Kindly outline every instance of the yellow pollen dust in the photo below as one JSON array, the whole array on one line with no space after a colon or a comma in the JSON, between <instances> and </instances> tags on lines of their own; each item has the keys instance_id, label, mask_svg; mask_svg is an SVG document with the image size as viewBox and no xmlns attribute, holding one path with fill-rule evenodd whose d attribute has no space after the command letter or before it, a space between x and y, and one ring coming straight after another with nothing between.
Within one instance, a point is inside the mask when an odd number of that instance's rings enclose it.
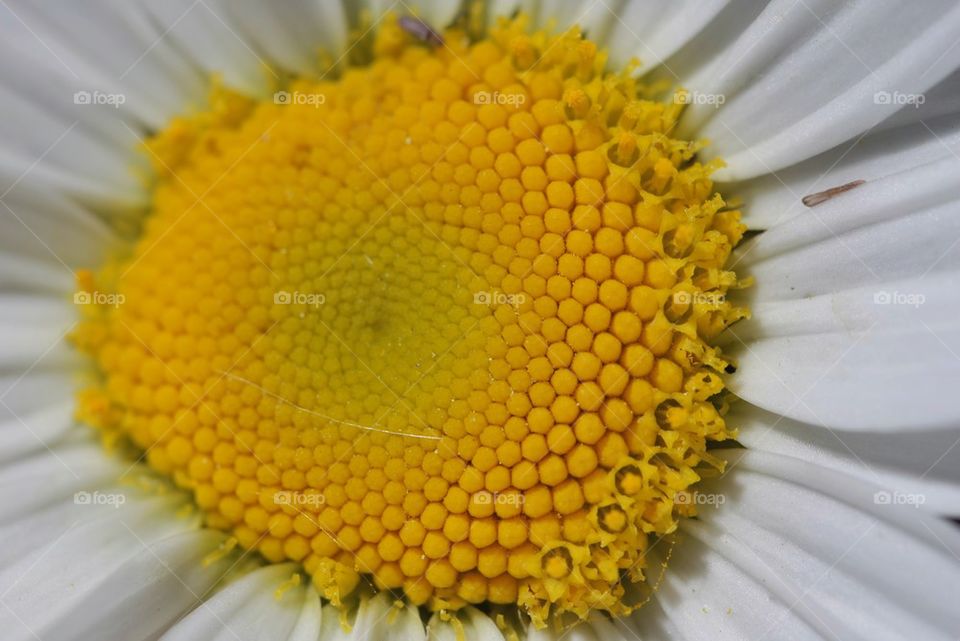
<instances>
[{"instance_id":1,"label":"yellow pollen dust","mask_svg":"<svg viewBox=\"0 0 960 641\"><path fill-rule=\"evenodd\" d=\"M273 562L299 561L326 598L338 604L364 586L400 591L409 602L437 611L484 603L518 605L540 625L554 614L629 613L624 584L645 580L645 550L695 509L684 497L706 468L723 467L707 450L708 442L727 439L721 373L727 365L709 341L746 312L725 301L726 290L740 283L724 265L745 228L714 190L708 175L719 165L696 163L698 145L670 137L683 105L644 99L646 89L628 74L605 73L605 56L573 30L561 35L527 34L523 20L502 21L486 39L472 43L452 29L442 45L420 43L392 21L380 30L369 66L347 68L337 80L297 80L271 100L254 101L220 91L208 113L175 121L149 143L159 177L141 238L130 254L83 278L80 289L116 292L119 304L87 305L74 341L96 359L101 381L79 395L79 415L109 436L128 438L144 451L148 464L191 492L209 524Z\"/></svg>"}]
</instances>

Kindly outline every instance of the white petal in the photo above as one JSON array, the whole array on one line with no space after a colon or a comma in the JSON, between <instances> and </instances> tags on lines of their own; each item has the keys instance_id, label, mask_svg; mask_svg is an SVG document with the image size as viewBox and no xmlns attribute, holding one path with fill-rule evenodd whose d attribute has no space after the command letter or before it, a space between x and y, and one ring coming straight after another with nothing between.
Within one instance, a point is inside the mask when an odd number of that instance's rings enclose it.
<instances>
[{"instance_id":1,"label":"white petal","mask_svg":"<svg viewBox=\"0 0 960 641\"><path fill-rule=\"evenodd\" d=\"M344 629L341 610L329 603L322 606L321 623L321 629L318 637L319 641L349 641L351 638L349 631Z\"/></svg>"},{"instance_id":2,"label":"white petal","mask_svg":"<svg viewBox=\"0 0 960 641\"><path fill-rule=\"evenodd\" d=\"M598 41L609 48L611 66L618 68L624 66L633 58L640 59L641 65L639 69L643 71L660 64L669 64L667 59L706 27L729 5L730 0L635 0L626 2L622 9L618 10L611 5L608 10L614 17L614 23L609 37Z\"/></svg>"},{"instance_id":3,"label":"white petal","mask_svg":"<svg viewBox=\"0 0 960 641\"><path fill-rule=\"evenodd\" d=\"M53 505L58 505L80 491L91 491L116 481L129 467L106 455L100 444L84 443L72 443L51 448L9 464L0 465L0 522L7 523ZM24 487L30 487L31 491L25 492Z\"/></svg>"},{"instance_id":4,"label":"white petal","mask_svg":"<svg viewBox=\"0 0 960 641\"><path fill-rule=\"evenodd\" d=\"M32 191L52 190L85 204L109 211L126 211L139 209L145 202L144 191L134 172L138 165L142 168L144 160L134 153L133 143L119 144L119 135L126 132L118 118L112 122L116 134L105 134L96 121L98 112L102 112L104 106L74 105L65 81L50 77L48 70L25 64L21 76L31 78L24 90L6 83L0 91L5 108L0 127L6 145L0 155L0 192L9 196L22 187L32 187ZM5 225L15 221L30 227L37 212L34 206L14 205L4 211ZM52 86L60 87L63 95L48 97L33 88L40 82Z\"/></svg>"},{"instance_id":5,"label":"white petal","mask_svg":"<svg viewBox=\"0 0 960 641\"><path fill-rule=\"evenodd\" d=\"M959 277L953 274L935 275L812 297L807 300L759 303L754 306L754 320L728 331L737 340L726 347L737 363L738 370L728 381L735 394L769 411L809 423L840 430L901 431L956 428L960 410L947 400L950 391L960 382L960 329L955 326Z\"/></svg>"},{"instance_id":6,"label":"white petal","mask_svg":"<svg viewBox=\"0 0 960 641\"><path fill-rule=\"evenodd\" d=\"M257 52L264 65L280 64L282 68L303 74L314 75L322 68L320 55L321 51L329 55L331 61L338 59L347 47L348 29L343 4L339 2L324 2L317 0L288 0L281 3L266 4L252 0L232 1L219 0L208 4L208 8L222 23L227 23L248 50Z\"/></svg>"},{"instance_id":7,"label":"white petal","mask_svg":"<svg viewBox=\"0 0 960 641\"><path fill-rule=\"evenodd\" d=\"M288 636L288 641L317 641L322 627L322 609L319 595L312 586L307 586L304 590L303 601L298 619Z\"/></svg>"},{"instance_id":8,"label":"white petal","mask_svg":"<svg viewBox=\"0 0 960 641\"><path fill-rule=\"evenodd\" d=\"M923 94L923 99L906 105L878 126L878 130L898 127L908 124L923 122L927 123L941 117L960 113L960 69L958 69Z\"/></svg>"},{"instance_id":9,"label":"white petal","mask_svg":"<svg viewBox=\"0 0 960 641\"><path fill-rule=\"evenodd\" d=\"M76 384L75 372L59 370L51 367L51 371L38 372L34 371L25 374L21 371L0 376L0 399L10 412L22 415L45 409L49 406L51 399L65 400L72 399Z\"/></svg>"},{"instance_id":10,"label":"white petal","mask_svg":"<svg viewBox=\"0 0 960 641\"><path fill-rule=\"evenodd\" d=\"M0 252L0 290L38 293L56 294L65 297L75 288L75 277L60 265L46 258L22 256L7 252Z\"/></svg>"},{"instance_id":11,"label":"white petal","mask_svg":"<svg viewBox=\"0 0 960 641\"><path fill-rule=\"evenodd\" d=\"M943 429L957 426L960 409L945 400L945 392L960 381L960 329L955 322L960 305L960 251L956 251L960 234L960 163L954 157L868 184L764 233L742 249L736 269L756 276L757 282L748 295L755 316L729 330L728 345L740 368L730 381L731 389L741 397L772 412L830 428L884 431L907 429Z\"/></svg>"},{"instance_id":12,"label":"white petal","mask_svg":"<svg viewBox=\"0 0 960 641\"><path fill-rule=\"evenodd\" d=\"M74 610L52 625L56 630L63 631L62 637L47 631L44 638L55 639L95 638L105 640L131 641L138 638L151 639L178 619L215 585L229 566L229 557L207 566L204 558L222 542L223 534L207 530L178 534L141 548L137 555L112 574L82 603L78 603ZM106 607L102 604L104 595L112 595Z\"/></svg>"},{"instance_id":13,"label":"white petal","mask_svg":"<svg viewBox=\"0 0 960 641\"><path fill-rule=\"evenodd\" d=\"M497 20L504 17L509 18L516 12L521 11L535 20L533 24L537 24L535 19L537 15L539 0L489 0L486 4L486 16L488 28L496 24Z\"/></svg>"},{"instance_id":14,"label":"white petal","mask_svg":"<svg viewBox=\"0 0 960 641\"><path fill-rule=\"evenodd\" d=\"M557 629L550 626L539 630L532 624L528 626L526 640L531 641L560 641L566 639L570 641L634 641L637 637L631 621L622 619L609 619L602 616L595 616L589 620L577 623L570 627Z\"/></svg>"},{"instance_id":15,"label":"white petal","mask_svg":"<svg viewBox=\"0 0 960 641\"><path fill-rule=\"evenodd\" d=\"M700 507L701 517L682 526L692 539L678 543L656 599L683 639L900 639L905 638L950 639L960 623L960 615L953 606L953 596L960 587L960 536L955 527L908 506L875 503L876 486L786 457L747 451L722 452L731 462L731 472L722 480L704 485L703 493L727 499L722 505ZM643 622L648 613L641 611L636 618Z\"/></svg>"},{"instance_id":16,"label":"white petal","mask_svg":"<svg viewBox=\"0 0 960 641\"><path fill-rule=\"evenodd\" d=\"M743 199L744 222L752 229L767 229L797 216L811 213L801 200L806 196L859 180L870 182L938 160L960 154L960 116L956 114L934 120L926 120L890 129L877 130L782 171L724 187L724 192ZM862 195L854 190L845 201Z\"/></svg>"},{"instance_id":17,"label":"white petal","mask_svg":"<svg viewBox=\"0 0 960 641\"><path fill-rule=\"evenodd\" d=\"M173 0L162 3L146 2L141 3L165 34L165 39L175 43L184 51L191 64L206 74L220 74L226 85L256 95L265 95L272 78L258 52L237 32L237 27L221 8L219 3L211 2L197 3L192 0Z\"/></svg>"},{"instance_id":18,"label":"white petal","mask_svg":"<svg viewBox=\"0 0 960 641\"><path fill-rule=\"evenodd\" d=\"M754 0L731 0L720 12L713 16L712 20L697 33L692 34L689 40L659 66L649 71L647 77L652 80L664 81L672 85L680 84L692 88L690 80L701 77L705 69L718 59L728 53L742 35L758 18L767 6L768 2L758 2Z\"/></svg>"},{"instance_id":19,"label":"white petal","mask_svg":"<svg viewBox=\"0 0 960 641\"><path fill-rule=\"evenodd\" d=\"M784 455L852 476L899 494L923 496L922 508L955 516L960 510L960 430L910 434L842 433L771 414L747 404L736 404L727 418L728 424L738 429L737 440L751 450Z\"/></svg>"},{"instance_id":20,"label":"white petal","mask_svg":"<svg viewBox=\"0 0 960 641\"><path fill-rule=\"evenodd\" d=\"M75 322L75 311L70 304L49 297L5 295L0 297L6 313L0 321L0 372L14 374L18 376L31 372L73 365L79 360L76 353L65 338Z\"/></svg>"},{"instance_id":21,"label":"white petal","mask_svg":"<svg viewBox=\"0 0 960 641\"><path fill-rule=\"evenodd\" d=\"M223 541L223 534L196 530L196 521L176 517L176 510L183 505L182 495L153 498L132 488L108 487L86 503L72 500L24 520L34 532L39 524L47 523L34 539L19 532L25 552L6 562L0 573L0 583L6 590L0 621L8 638L78 639L85 638L129 640L153 638L198 601L199 595L210 589L229 564L229 557L207 564L203 559ZM43 535L53 528L62 530L54 539ZM98 502L97 497L109 497L113 504ZM21 528L19 521L5 529ZM46 518L56 512L57 520Z\"/></svg>"},{"instance_id":22,"label":"white petal","mask_svg":"<svg viewBox=\"0 0 960 641\"><path fill-rule=\"evenodd\" d=\"M168 117L205 95L204 79L183 57L173 41L166 39L158 25L150 20L140 3L115 0L82 6L63 0L42 4L13 0L9 4L17 19L11 27L32 32L35 37L28 42L34 55L76 82L78 88L123 94L127 100L115 112L130 114L155 128L164 125ZM63 103L72 102L72 91L67 92L68 87L60 87Z\"/></svg>"},{"instance_id":23,"label":"white petal","mask_svg":"<svg viewBox=\"0 0 960 641\"><path fill-rule=\"evenodd\" d=\"M51 296L0 294L0 307L4 308L5 316L1 324L3 337L0 341L0 463L26 460L31 453L48 451L67 435L78 428L74 420L74 382L71 378L76 371L78 357L67 344L65 338L74 323L75 308Z\"/></svg>"},{"instance_id":24,"label":"white petal","mask_svg":"<svg viewBox=\"0 0 960 641\"><path fill-rule=\"evenodd\" d=\"M427 626L427 640L432 641L504 641L504 636L495 623L489 616L473 607L468 607L458 611L456 615L462 628L462 640L457 626L443 620L437 613L432 617Z\"/></svg>"},{"instance_id":25,"label":"white petal","mask_svg":"<svg viewBox=\"0 0 960 641\"><path fill-rule=\"evenodd\" d=\"M0 191L7 199L23 186L33 185L33 192L57 192L109 212L141 208L145 202L144 189L135 172L145 167L144 159L135 153L125 122L136 131L152 118L155 125L164 123L153 106L178 95L176 84L151 66L156 75L152 87L161 88L162 96L152 96L144 87L124 86L101 65L115 64L129 54L131 61L148 47L151 40L138 40L126 19L137 12L126 2L114 12L107 5L91 5L80 11L87 17L75 16L78 7L72 3L45 4L10 2L13 13L3 21L0 54L18 63L0 68L0 94L5 108L0 127L6 145L0 155ZM78 92L110 97L117 104L76 104L82 96ZM21 205L12 207L28 226L37 212ZM97 28L117 36L108 38ZM111 46L110 56L101 60Z\"/></svg>"},{"instance_id":26,"label":"white petal","mask_svg":"<svg viewBox=\"0 0 960 641\"><path fill-rule=\"evenodd\" d=\"M662 578L652 600L631 617L639 638L675 641L739 641L768 638L786 641L822 641L819 637L791 607L792 603L779 600L765 581L754 579L737 565L681 531L678 544L663 543L648 554L649 576ZM665 562L667 566L664 574L660 569Z\"/></svg>"},{"instance_id":27,"label":"white petal","mask_svg":"<svg viewBox=\"0 0 960 641\"><path fill-rule=\"evenodd\" d=\"M526 11L532 16L534 25L549 28L555 31L562 31L574 26L579 26L586 37L604 47L609 41L608 34L617 22L617 16L622 14L625 0L609 0L593 2L585 2L581 0L542 0L537 6L531 3L520 9Z\"/></svg>"},{"instance_id":28,"label":"white petal","mask_svg":"<svg viewBox=\"0 0 960 641\"><path fill-rule=\"evenodd\" d=\"M951 156L859 187L808 211L806 215L772 228L741 248L734 262L735 266L764 272L755 292L761 300L798 298L830 291L838 285L847 287L876 282L876 276L901 278L922 274L929 270L946 271L955 260L948 250L956 238L951 226L956 224L954 212L960 199L960 159ZM805 261L804 272L786 276L787 261ZM906 219L913 223L914 232L902 233Z\"/></svg>"},{"instance_id":29,"label":"white petal","mask_svg":"<svg viewBox=\"0 0 960 641\"><path fill-rule=\"evenodd\" d=\"M143 538L154 540L198 529L198 517L182 518L188 497L179 493L158 493L158 488L169 489L160 483L151 491L126 483L119 484L112 479L68 495L60 492L55 501L49 502L42 507L7 520L0 530L7 542L0 551L0 569L22 567L25 558L39 560L44 550L62 540L85 542L87 534L109 527L114 530L110 537L121 536L124 522L129 525ZM137 530L141 523L150 530L143 532ZM97 551L91 548L85 554L91 557Z\"/></svg>"},{"instance_id":30,"label":"white petal","mask_svg":"<svg viewBox=\"0 0 960 641\"><path fill-rule=\"evenodd\" d=\"M6 321L11 325L19 325L36 324L40 318L50 325L63 327L76 318L76 310L70 303L70 299L65 297L60 299L49 296L43 296L12 294L3 294L3 307Z\"/></svg>"},{"instance_id":31,"label":"white petal","mask_svg":"<svg viewBox=\"0 0 960 641\"><path fill-rule=\"evenodd\" d=\"M415 0L408 5L416 10L434 26L440 28L446 27L452 23L456 17L460 9L457 3L444 0Z\"/></svg>"},{"instance_id":32,"label":"white petal","mask_svg":"<svg viewBox=\"0 0 960 641\"><path fill-rule=\"evenodd\" d=\"M349 638L356 641L364 641L368 639L376 639L380 641L418 641L426 638L425 630L416 608L408 606L398 609L386 593L382 592L371 598L362 598Z\"/></svg>"},{"instance_id":33,"label":"white petal","mask_svg":"<svg viewBox=\"0 0 960 641\"><path fill-rule=\"evenodd\" d=\"M297 586L284 591L281 598L277 599L275 593L280 586L299 570L293 563L265 566L229 583L225 588L208 598L189 615L164 634L163 641L256 641L260 640L271 641L279 639L286 641L316 641L320 631L321 612L319 598L310 586Z\"/></svg>"},{"instance_id":34,"label":"white petal","mask_svg":"<svg viewBox=\"0 0 960 641\"><path fill-rule=\"evenodd\" d=\"M4 231L0 238L0 253L45 260L66 271L71 277L77 268L89 268L99 266L109 251L117 248L119 244L115 234L105 222L88 209L68 200L48 187L40 188L32 179L20 183L0 201L0 225Z\"/></svg>"},{"instance_id":35,"label":"white petal","mask_svg":"<svg viewBox=\"0 0 960 641\"><path fill-rule=\"evenodd\" d=\"M51 396L59 400L50 402L48 406L28 413L16 413L4 403L0 403L0 464L6 463L42 449L51 448L71 429L80 429L73 420L75 408L72 396L68 392L59 396Z\"/></svg>"},{"instance_id":36,"label":"white petal","mask_svg":"<svg viewBox=\"0 0 960 641\"><path fill-rule=\"evenodd\" d=\"M722 96L725 101L718 109L716 101L695 101L685 118L683 133L712 140L708 153L723 157L729 166L715 175L718 180L740 180L776 171L816 155L865 132L901 108L904 96L920 96L960 66L960 48L953 46L960 23L960 6L951 0L936 0L908 6L897 0L862 0L838 5L834 0L774 0L731 46L694 77L676 80L707 96Z\"/></svg>"}]
</instances>

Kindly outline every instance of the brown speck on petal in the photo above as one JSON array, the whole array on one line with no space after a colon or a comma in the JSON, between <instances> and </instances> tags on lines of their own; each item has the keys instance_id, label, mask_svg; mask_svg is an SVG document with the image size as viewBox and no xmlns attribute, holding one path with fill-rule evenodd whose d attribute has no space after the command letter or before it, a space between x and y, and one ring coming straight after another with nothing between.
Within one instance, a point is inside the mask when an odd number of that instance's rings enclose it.
<instances>
[{"instance_id":1,"label":"brown speck on petal","mask_svg":"<svg viewBox=\"0 0 960 641\"><path fill-rule=\"evenodd\" d=\"M408 33L423 42L435 46L442 45L444 41L441 35L425 22L413 16L403 16L399 18L398 24L401 28Z\"/></svg>"},{"instance_id":2,"label":"brown speck on petal","mask_svg":"<svg viewBox=\"0 0 960 641\"><path fill-rule=\"evenodd\" d=\"M855 180L848 183L822 191L805 196L802 200L803 204L809 207L814 207L840 194L855 188L865 183L865 180Z\"/></svg>"}]
</instances>

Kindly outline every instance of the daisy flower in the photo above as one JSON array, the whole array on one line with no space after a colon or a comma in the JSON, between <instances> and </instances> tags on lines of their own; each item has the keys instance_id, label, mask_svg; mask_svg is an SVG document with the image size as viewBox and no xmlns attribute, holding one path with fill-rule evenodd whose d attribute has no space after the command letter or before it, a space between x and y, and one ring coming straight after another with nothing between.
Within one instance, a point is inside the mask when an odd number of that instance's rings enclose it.
<instances>
[{"instance_id":1,"label":"daisy flower","mask_svg":"<svg viewBox=\"0 0 960 641\"><path fill-rule=\"evenodd\" d=\"M500 0L357 2L210 0L67 2L0 1L3 150L0 154L0 515L0 628L5 639L321 640L704 639L952 639L960 632L960 537L954 522L960 498L960 404L949 399L960 380L960 101L960 6L953 0L700 0Z\"/></svg>"}]
</instances>

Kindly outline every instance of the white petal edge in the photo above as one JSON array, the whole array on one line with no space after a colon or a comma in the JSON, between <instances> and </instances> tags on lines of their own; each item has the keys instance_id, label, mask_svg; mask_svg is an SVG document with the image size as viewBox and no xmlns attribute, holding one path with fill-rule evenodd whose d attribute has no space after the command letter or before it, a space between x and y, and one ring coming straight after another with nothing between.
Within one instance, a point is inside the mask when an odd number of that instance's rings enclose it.
<instances>
[{"instance_id":1,"label":"white petal edge","mask_svg":"<svg viewBox=\"0 0 960 641\"><path fill-rule=\"evenodd\" d=\"M256 52L264 65L278 64L283 69L315 77L321 70L320 51L324 51L332 61L340 59L348 44L348 26L344 5L340 2L324 2L320 0L292 0L270 5L250 0L232 1L217 0L207 6L218 20L229 24L234 34L248 50ZM248 55L245 64L249 62Z\"/></svg>"},{"instance_id":2,"label":"white petal edge","mask_svg":"<svg viewBox=\"0 0 960 641\"><path fill-rule=\"evenodd\" d=\"M601 36L599 43L610 50L610 64L615 68L621 68L634 58L640 61L639 72L644 72L658 65L669 66L668 59L700 32L709 28L714 18L730 4L730 0L657 0L653 1L627 0L619 10L611 5L606 9L613 17L613 24L608 37Z\"/></svg>"},{"instance_id":3,"label":"white petal edge","mask_svg":"<svg viewBox=\"0 0 960 641\"><path fill-rule=\"evenodd\" d=\"M557 629L549 626L545 628L539 629L532 625L528 625L526 641L561 641L565 639L572 641L634 641L637 637L633 629L633 623L628 619L609 619L599 614L586 621L577 623L568 628Z\"/></svg>"},{"instance_id":4,"label":"white petal edge","mask_svg":"<svg viewBox=\"0 0 960 641\"><path fill-rule=\"evenodd\" d=\"M694 77L676 79L706 96L722 96L725 102L695 102L685 116L681 134L707 138L714 141L706 153L721 156L729 165L714 176L721 181L742 180L777 171L810 158L870 129L899 110L903 102L893 96L920 96L960 66L960 50L953 46L960 23L960 7L948 0L927 2L910 8L895 0L856 1L839 5L831 0L807 0L801 3L774 0L724 53ZM892 97L888 100L875 97L884 92Z\"/></svg>"},{"instance_id":5,"label":"white petal edge","mask_svg":"<svg viewBox=\"0 0 960 641\"><path fill-rule=\"evenodd\" d=\"M783 455L860 479L899 496L915 495L922 509L950 516L960 515L960 430L898 434L838 432L775 415L745 403L737 403L726 417L727 423L738 430L737 440L751 450Z\"/></svg>"},{"instance_id":6,"label":"white petal edge","mask_svg":"<svg viewBox=\"0 0 960 641\"><path fill-rule=\"evenodd\" d=\"M753 306L754 320L728 329L725 351L734 358L738 370L728 378L728 388L742 398L773 413L836 430L852 430L872 432L901 432L955 429L960 421L960 410L948 400L951 392L960 382L960 328L956 328L957 294L960 278L955 274L934 274L927 277L815 296L805 300L761 303ZM924 298L923 304L909 304L912 296Z\"/></svg>"},{"instance_id":7,"label":"white petal edge","mask_svg":"<svg viewBox=\"0 0 960 641\"><path fill-rule=\"evenodd\" d=\"M386 593L382 592L371 598L362 598L348 637L353 641L364 641L368 639L376 639L380 641L418 641L426 638L426 633L416 608L409 606L397 608L394 601Z\"/></svg>"},{"instance_id":8,"label":"white petal edge","mask_svg":"<svg viewBox=\"0 0 960 641\"><path fill-rule=\"evenodd\" d=\"M960 155L960 112L949 116L908 124L890 129L876 130L808 160L779 172L723 187L724 193L743 199L743 221L750 229L768 229L798 216L811 214L801 200L809 195L860 180L871 182L938 160ZM837 197L845 201L856 198L861 194L855 190Z\"/></svg>"},{"instance_id":9,"label":"white petal edge","mask_svg":"<svg viewBox=\"0 0 960 641\"><path fill-rule=\"evenodd\" d=\"M321 628L321 609L319 597L310 585L299 585L285 590L280 598L276 598L276 590L299 569L294 563L264 566L233 580L220 590L207 598L190 614L167 631L162 637L162 641L272 641L281 639L285 641L317 641Z\"/></svg>"},{"instance_id":10,"label":"white petal edge","mask_svg":"<svg viewBox=\"0 0 960 641\"><path fill-rule=\"evenodd\" d=\"M85 638L125 641L153 638L199 601L199 596L211 588L230 564L228 556L207 564L203 560L224 541L223 534L196 529L196 521L176 517L177 508L183 505L182 495L154 498L134 490L104 485L99 496L130 497L112 504L71 500L7 526L8 534L18 529L27 551L7 561L0 572L0 585L5 586L4 609L0 610L0 623L12 638L74 639Z\"/></svg>"},{"instance_id":11,"label":"white petal edge","mask_svg":"<svg viewBox=\"0 0 960 641\"><path fill-rule=\"evenodd\" d=\"M32 37L22 39L19 46L26 49L32 60L41 60L67 82L58 87L63 103L73 107L73 92L79 89L124 95L126 101L117 109L110 107L111 111L127 115L137 123L157 128L165 124L167 118L204 95L202 77L149 17L138 2L105 1L81 7L61 0L40 5L22 0L12 0L7 4L17 20L8 21L15 32L28 31ZM106 118L110 111L101 110Z\"/></svg>"},{"instance_id":12,"label":"white petal edge","mask_svg":"<svg viewBox=\"0 0 960 641\"><path fill-rule=\"evenodd\" d=\"M877 127L878 131L915 123L924 122L928 123L941 117L960 113L960 68L924 93L922 102L915 102L907 104Z\"/></svg>"},{"instance_id":13,"label":"white petal edge","mask_svg":"<svg viewBox=\"0 0 960 641\"><path fill-rule=\"evenodd\" d=\"M21 376L54 368L75 367L79 361L78 356L68 343L66 337L76 322L75 310L65 301L46 296L0 295L0 302L4 304L5 315L0 321L0 373Z\"/></svg>"},{"instance_id":14,"label":"white petal edge","mask_svg":"<svg viewBox=\"0 0 960 641\"><path fill-rule=\"evenodd\" d=\"M18 184L0 201L0 223L4 231L0 239L0 253L43 260L65 271L71 278L76 269L99 266L109 251L118 248L119 242L116 234L107 223L89 209L67 199L55 191L40 188L32 179Z\"/></svg>"},{"instance_id":15,"label":"white petal edge","mask_svg":"<svg viewBox=\"0 0 960 641\"><path fill-rule=\"evenodd\" d=\"M186 59L203 75L219 74L227 86L263 98L267 93L272 77L261 61L260 55L243 36L238 33L238 28L216 3L197 4L191 0L171 0L163 3L141 2L143 8L165 33L165 38L174 43L185 52Z\"/></svg>"},{"instance_id":16,"label":"white petal edge","mask_svg":"<svg viewBox=\"0 0 960 641\"><path fill-rule=\"evenodd\" d=\"M473 607L468 607L458 611L455 615L458 620L458 625L444 620L437 614L433 615L427 626L427 640L433 641L504 641L504 636L493 620L486 614ZM462 626L462 639L458 626Z\"/></svg>"},{"instance_id":17,"label":"white petal edge","mask_svg":"<svg viewBox=\"0 0 960 641\"><path fill-rule=\"evenodd\" d=\"M65 298L75 287L75 277L61 266L45 258L22 256L7 252L0 252L0 291L9 292L28 292L34 294L60 295Z\"/></svg>"},{"instance_id":18,"label":"white petal edge","mask_svg":"<svg viewBox=\"0 0 960 641\"><path fill-rule=\"evenodd\" d=\"M609 40L609 34L617 21L617 17L629 0L608 0L593 2L584 2L580 0L541 0L535 3L520 3L520 9L525 11L532 17L534 26L546 28L556 32L562 32L573 26L578 26L587 38L604 47Z\"/></svg>"},{"instance_id":19,"label":"white petal edge","mask_svg":"<svg viewBox=\"0 0 960 641\"><path fill-rule=\"evenodd\" d=\"M5 464L39 450L49 448L61 440L70 429L80 429L72 419L75 409L73 400L69 394L60 396L61 400L49 403L46 407L27 413L16 413L0 399L0 464Z\"/></svg>"},{"instance_id":20,"label":"white petal edge","mask_svg":"<svg viewBox=\"0 0 960 641\"><path fill-rule=\"evenodd\" d=\"M741 275L754 274L757 284L745 293L754 318L731 327L724 339L739 368L730 379L730 388L743 399L777 414L839 430L894 431L899 430L952 429L960 420L960 409L944 401L945 393L960 381L960 330L955 321L960 305L960 185L960 160L950 157L861 186L857 197L839 198L758 236L739 251L734 266Z\"/></svg>"},{"instance_id":21,"label":"white petal edge","mask_svg":"<svg viewBox=\"0 0 960 641\"><path fill-rule=\"evenodd\" d=\"M121 476L126 468L123 464L107 456L98 444L84 443L67 443L0 467L0 522L8 523L39 510L57 504L79 491L93 491L99 487L109 485ZM24 492L23 487L31 487L31 492Z\"/></svg>"},{"instance_id":22,"label":"white petal edge","mask_svg":"<svg viewBox=\"0 0 960 641\"><path fill-rule=\"evenodd\" d=\"M909 506L874 503L878 488L853 478L790 458L751 451L724 451L732 469L724 479L704 485L702 492L727 498L720 507L702 506L700 518L682 525L687 537L676 546L653 610L641 610L635 617L640 633L664 632L665 627L673 629L672 639L733 641L747 638L868 640L913 638L950 639L960 620L951 600L960 585L960 535L955 527ZM658 618L667 615L669 627Z\"/></svg>"}]
</instances>

